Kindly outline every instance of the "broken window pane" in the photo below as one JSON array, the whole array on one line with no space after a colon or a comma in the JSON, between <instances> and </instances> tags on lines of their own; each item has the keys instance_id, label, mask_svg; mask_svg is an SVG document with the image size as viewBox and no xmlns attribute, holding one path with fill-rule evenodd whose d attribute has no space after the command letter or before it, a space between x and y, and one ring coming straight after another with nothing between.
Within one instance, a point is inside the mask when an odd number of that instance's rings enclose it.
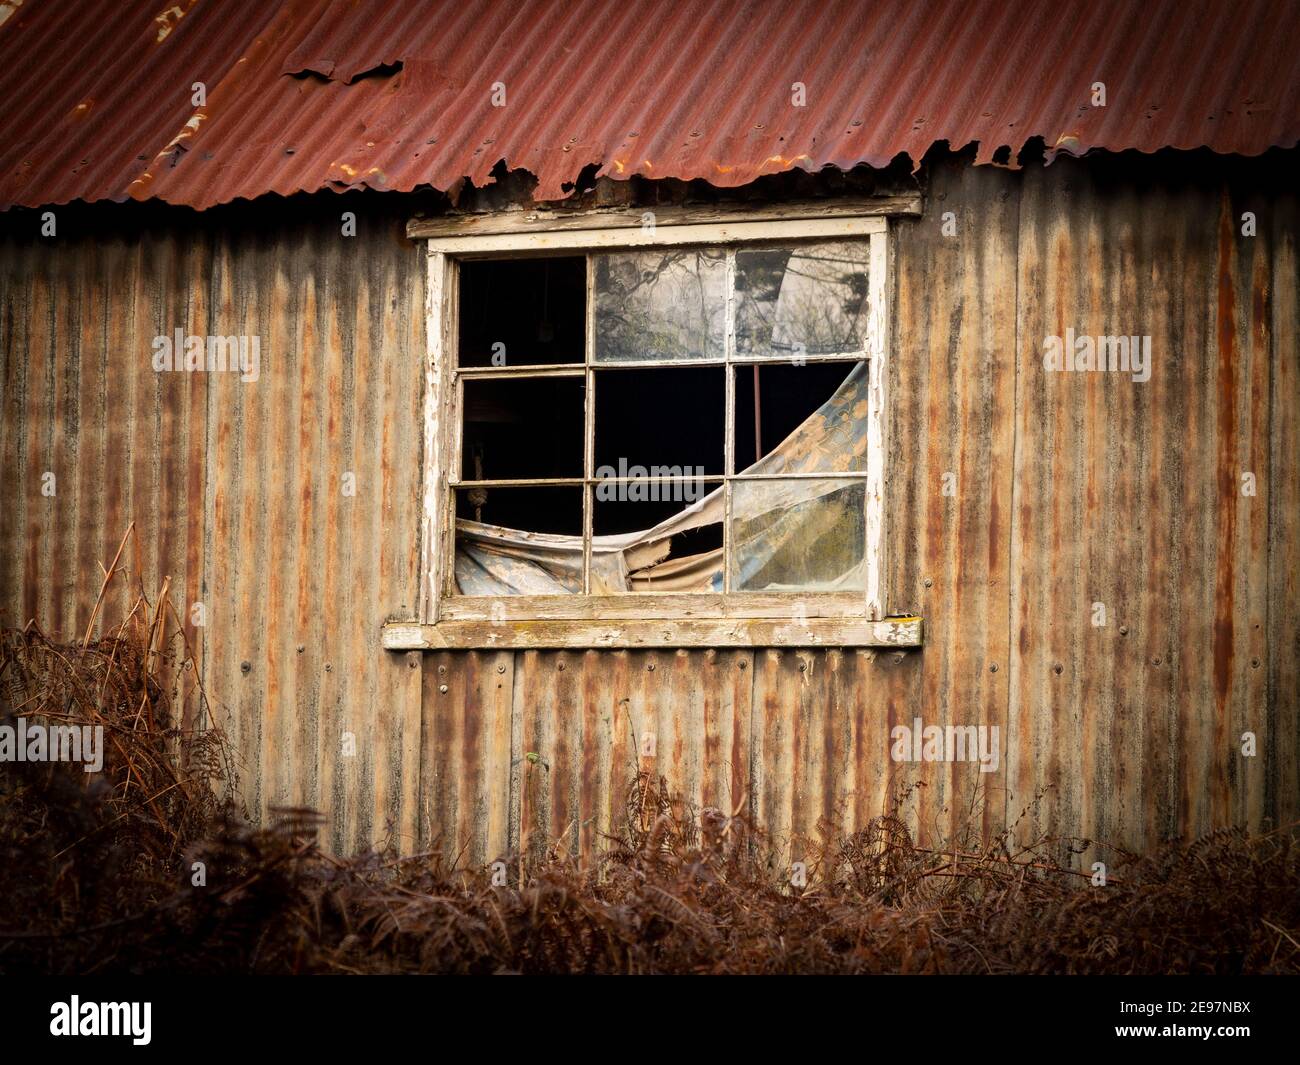
<instances>
[{"instance_id":1,"label":"broken window pane","mask_svg":"<svg viewBox=\"0 0 1300 1065\"><path fill-rule=\"evenodd\" d=\"M853 241L788 247L741 250L736 253L735 279L736 297L736 352L738 357L794 359L802 357L863 351L866 331L869 241Z\"/></svg>"},{"instance_id":2,"label":"broken window pane","mask_svg":"<svg viewBox=\"0 0 1300 1065\"><path fill-rule=\"evenodd\" d=\"M732 484L731 523L731 588L736 591L773 592L832 592L865 590L865 484L861 479L817 478L808 479L737 481Z\"/></svg>"},{"instance_id":3,"label":"broken window pane","mask_svg":"<svg viewBox=\"0 0 1300 1065\"><path fill-rule=\"evenodd\" d=\"M856 363L830 362L792 366L780 363L735 366L735 470L773 474L865 471L867 446L866 417L869 399L869 364L865 361Z\"/></svg>"},{"instance_id":4,"label":"broken window pane","mask_svg":"<svg viewBox=\"0 0 1300 1065\"><path fill-rule=\"evenodd\" d=\"M723 250L674 249L663 251L610 253L594 256L595 294L595 362L630 362L660 360L721 359L725 357L726 257Z\"/></svg>"}]
</instances>

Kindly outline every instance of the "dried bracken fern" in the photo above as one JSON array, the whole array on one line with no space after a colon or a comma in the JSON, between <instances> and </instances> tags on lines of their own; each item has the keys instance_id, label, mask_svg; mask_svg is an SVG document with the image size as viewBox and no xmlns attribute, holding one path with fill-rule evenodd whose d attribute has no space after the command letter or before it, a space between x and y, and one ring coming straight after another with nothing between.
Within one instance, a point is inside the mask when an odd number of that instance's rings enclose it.
<instances>
[{"instance_id":1,"label":"dried bracken fern","mask_svg":"<svg viewBox=\"0 0 1300 1065\"><path fill-rule=\"evenodd\" d=\"M183 642L163 640L164 596L156 606L141 601L101 640L61 646L32 629L0 635L0 713L103 725L110 738L103 773L90 775L68 764L0 765L0 888L8 904L0 924L0 971L19 973L131 971L303 973L1230 973L1300 973L1300 873L1293 827L1258 836L1227 830L1141 858L1119 854L1106 887L1096 887L1067 860L1087 842L1045 839L1015 845L1017 825L987 841L972 827L935 849L917 846L907 808L914 792L899 792L888 811L847 835L842 814L822 822L819 841L807 851L808 882L792 882L783 841L771 839L736 811L692 810L673 796L665 780L642 774L632 780L619 830L589 865L575 859L574 831L543 839L540 827L491 869L458 868L439 854L399 857L375 852L340 861L318 848L322 819L311 810L279 809L268 826L251 827L217 797L232 785L229 754L218 732L192 723L183 729L170 680L190 660ZM189 871L197 861L208 872L205 885L192 884ZM201 690L194 722L207 721Z\"/></svg>"}]
</instances>

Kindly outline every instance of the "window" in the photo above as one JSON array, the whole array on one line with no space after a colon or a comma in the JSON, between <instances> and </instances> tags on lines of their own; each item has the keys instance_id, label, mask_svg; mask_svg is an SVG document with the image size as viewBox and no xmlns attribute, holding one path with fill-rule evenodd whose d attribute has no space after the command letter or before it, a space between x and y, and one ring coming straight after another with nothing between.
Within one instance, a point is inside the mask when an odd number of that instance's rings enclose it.
<instances>
[{"instance_id":1,"label":"window","mask_svg":"<svg viewBox=\"0 0 1300 1065\"><path fill-rule=\"evenodd\" d=\"M779 627L795 642L912 644L919 641L919 619L885 619L883 584L887 222L875 214L821 216L657 225L649 215L608 214L520 233L522 220L496 216L471 234L464 222L434 223L429 239L429 357L426 374L422 617L387 641L389 646L733 645L772 642Z\"/></svg>"}]
</instances>

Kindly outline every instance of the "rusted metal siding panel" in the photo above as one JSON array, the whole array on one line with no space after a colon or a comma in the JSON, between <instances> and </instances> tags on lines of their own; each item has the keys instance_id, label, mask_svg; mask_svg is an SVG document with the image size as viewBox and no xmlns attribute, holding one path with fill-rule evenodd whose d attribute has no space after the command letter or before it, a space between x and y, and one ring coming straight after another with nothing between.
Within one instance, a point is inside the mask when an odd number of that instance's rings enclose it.
<instances>
[{"instance_id":1,"label":"rusted metal siding panel","mask_svg":"<svg viewBox=\"0 0 1300 1065\"><path fill-rule=\"evenodd\" d=\"M793 168L884 166L903 153L916 163L940 140L957 149L978 141L981 164L1040 135L1050 151L1208 146L1221 153L1255 154L1300 140L1300 24L1287 0L1204 6L1168 0L1146 3L937 3L796 0L779 4L731 0L576 5L550 0L459 0L424 5L297 0L237 7L210 0L188 0L163 39L156 5L47 2L25 5L0 28L0 97L10 102L0 126L0 203L26 205L132 196L202 207L266 194L363 187L403 191L488 184L500 160L538 176L537 199L562 199L591 164L610 177L701 179L729 187ZM187 107L194 80L209 86L204 108ZM1106 106L1091 107L1091 85L1106 83ZM497 82L506 86L505 106L492 105Z\"/></svg>"},{"instance_id":2,"label":"rusted metal siding panel","mask_svg":"<svg viewBox=\"0 0 1300 1065\"><path fill-rule=\"evenodd\" d=\"M859 650L770 649L754 653L752 736L754 781L748 812L768 835L766 857L772 867L787 870L793 862L805 861L813 876L815 855L822 840L863 828L872 818L887 812L895 789L906 786L910 767L889 760L890 728L910 718L919 688L920 657L914 653Z\"/></svg>"},{"instance_id":3,"label":"rusted metal siding panel","mask_svg":"<svg viewBox=\"0 0 1300 1065\"><path fill-rule=\"evenodd\" d=\"M514 742L510 778L510 845L538 853L552 846L585 859L595 855L609 835L623 832L629 791L638 771L670 781L674 794L693 807L713 806L729 813L749 813L752 653L745 651L656 651L518 652L514 667ZM452 663L465 663L465 653L436 656Z\"/></svg>"},{"instance_id":4,"label":"rusted metal siding panel","mask_svg":"<svg viewBox=\"0 0 1300 1065\"><path fill-rule=\"evenodd\" d=\"M1241 757L1241 733L1258 730L1262 752L1295 726L1295 694L1276 693L1279 718L1271 731L1259 718L1269 700L1263 668L1270 641L1288 639L1268 619L1269 455L1271 376L1278 358L1267 303L1270 279L1268 238L1240 236L1241 197L1226 177L1193 182L1182 175L1134 187L1117 181L1115 168L1070 166L1057 175L1025 174L1021 211L1019 345L1013 591L1016 683L1011 693L1008 815L1041 788L1050 787L1035 828L1142 848L1236 822L1256 826L1297 806L1294 792L1264 809L1265 760ZM1152 337L1152 378L1145 386L1117 373L1044 373L1042 340L1071 326L1080 334L1145 333ZM1241 476L1249 470L1260 476L1260 496L1243 496ZM1106 625L1093 625L1093 603L1105 604Z\"/></svg>"},{"instance_id":5,"label":"rusted metal siding panel","mask_svg":"<svg viewBox=\"0 0 1300 1065\"><path fill-rule=\"evenodd\" d=\"M123 553L132 586L155 598L165 576L189 638L204 658L203 681L240 754L244 799L255 816L287 803L317 806L331 818L330 844L341 851L366 846L393 832L412 845L418 833L420 676L418 656L393 655L378 646L380 625L415 610L423 281L419 251L401 236L404 215L358 205L357 237L341 237L337 211L239 209L197 220L191 215L120 215L118 228L71 209L59 212L59 238L7 237L0 243L0 335L4 336L2 456L6 472L0 518L5 544L0 585L5 623L22 625L31 617L69 637L81 636L99 586L98 561L108 562L133 519L141 546ZM257 335L263 356L259 381L244 384L231 374L153 372L151 339L177 328L194 335ZM119 580L106 616L121 617L129 586ZM57 475L57 495L41 496L41 473ZM208 624L195 627L189 611L202 602ZM356 739L355 758L342 750L345 731ZM343 474L355 475L355 495L344 495Z\"/></svg>"},{"instance_id":6,"label":"rusted metal siding panel","mask_svg":"<svg viewBox=\"0 0 1300 1065\"><path fill-rule=\"evenodd\" d=\"M1295 196L1277 196L1260 217L1271 218L1271 301L1273 345L1269 501L1268 698L1263 710L1263 725L1272 740L1264 752L1265 778L1265 812L1274 811L1280 824L1300 816L1300 684L1300 531L1296 527L1296 517L1300 512L1300 416L1300 258L1297 254L1300 217Z\"/></svg>"},{"instance_id":7,"label":"rusted metal siding panel","mask_svg":"<svg viewBox=\"0 0 1300 1065\"><path fill-rule=\"evenodd\" d=\"M899 723L911 727L918 717L924 726L974 725L997 729L1005 745L1010 653L1008 605L1013 487L1014 412L1016 408L1015 321L1018 180L1002 172L971 168L953 160L933 170L927 216L897 224L893 326L892 441L888 473L891 612L915 611L925 618L925 646L920 665L920 688ZM986 787L1001 775L981 773L976 765L925 762L906 765L903 780L922 784L912 803L923 839L962 831L973 817L977 831L1001 825L1001 794Z\"/></svg>"},{"instance_id":8,"label":"rusted metal siding panel","mask_svg":"<svg viewBox=\"0 0 1300 1065\"><path fill-rule=\"evenodd\" d=\"M850 831L886 808L896 789L922 783L905 810L923 844L1015 825L1018 837L1073 835L1136 851L1231 824L1262 828L1300 814L1297 779L1296 500L1297 334L1293 161L1284 156L1262 164L1224 163L1202 176L1166 164L1141 174L1119 159L1017 174L941 166L931 174L926 218L897 224L893 444L890 460L891 607L926 617L925 648L902 656L782 649L709 659L706 652L591 652L581 658L582 683L559 682L556 656L532 651L515 709L528 720L515 752L533 751L560 766L534 800L534 842L619 809L636 767L662 774L687 801L724 807L698 782L725 740L708 708L723 698L749 707L747 812L775 836L778 865L812 849L823 817ZM1081 333L1150 332L1154 347L1153 379L1043 372L1043 338L1071 326ZM891 762L889 729L920 717L924 724L980 724L1001 729L999 771L984 775L972 764ZM1254 239L1239 235L1243 210L1271 220ZM1241 758L1239 737L1248 729L1259 735L1259 758ZM1241 495L1241 473L1258 474L1259 496ZM1092 625L1092 603L1106 603L1107 626ZM956 237L942 235L944 210L956 214ZM655 758L640 753L645 731L655 736ZM1081 859L1113 859L1114 852L1097 846ZM955 495L944 495L944 472L953 472Z\"/></svg>"},{"instance_id":9,"label":"rusted metal siding panel","mask_svg":"<svg viewBox=\"0 0 1300 1065\"><path fill-rule=\"evenodd\" d=\"M424 656L424 704L426 711L422 731L420 777L421 832L424 844L462 862L479 864L505 857L508 852L508 818L510 807L511 727L514 705L514 655L504 652L472 652L464 654L441 653Z\"/></svg>"},{"instance_id":10,"label":"rusted metal siding panel","mask_svg":"<svg viewBox=\"0 0 1300 1065\"><path fill-rule=\"evenodd\" d=\"M198 600L202 579L206 382L191 378L163 379L151 369L154 320L195 299L188 281L206 270L211 245L201 234L188 242L171 235L128 239L119 233L88 230L84 216L60 216L59 236L44 240L11 229L0 241L0 325L4 360L0 459L6 472L0 516L0 537L6 545L0 565L0 606L5 624L21 626L34 618L49 632L71 639L83 635L102 578L97 563L109 564L133 519L139 536L125 548L102 615L118 620L141 590L154 602L166 575L189 641L201 651L203 632L190 622L188 604ZM44 474L53 474L53 495L42 494ZM191 675L181 681L189 689L196 681Z\"/></svg>"},{"instance_id":11,"label":"rusted metal siding panel","mask_svg":"<svg viewBox=\"0 0 1300 1065\"><path fill-rule=\"evenodd\" d=\"M261 378L249 385L230 375L213 381L210 403L211 552L215 610L209 633L208 685L227 702L229 723L248 762L247 801L256 814L287 803L317 806L330 816L333 847L348 851L394 835L406 846L418 839L419 671L417 659L382 652L375 635L387 616L407 616L414 608L417 542L418 418L423 331L420 256L399 234L397 216L360 209L356 237L341 237L337 213L225 229L212 276L212 332L261 336ZM356 755L344 746L350 733Z\"/></svg>"},{"instance_id":12,"label":"rusted metal siding panel","mask_svg":"<svg viewBox=\"0 0 1300 1065\"><path fill-rule=\"evenodd\" d=\"M509 653L441 652L429 655L425 673L423 843L472 863L494 860L506 849L495 832L483 833L482 818L501 819L498 803L509 804L508 846L537 856L551 847L587 860L627 827L629 789L638 771L666 780L673 796L692 808L710 807L756 820L771 836L770 860L783 866L810 854L824 822L852 831L884 811L903 771L888 760L888 728L907 717L917 689L919 658L914 654L812 650L746 651L657 651L517 652L513 657L513 728L500 704L488 714L479 659L506 671L486 677L486 684L507 684L512 672ZM485 775L479 751L493 746L495 764L506 765L504 744L512 732L508 772Z\"/></svg>"}]
</instances>

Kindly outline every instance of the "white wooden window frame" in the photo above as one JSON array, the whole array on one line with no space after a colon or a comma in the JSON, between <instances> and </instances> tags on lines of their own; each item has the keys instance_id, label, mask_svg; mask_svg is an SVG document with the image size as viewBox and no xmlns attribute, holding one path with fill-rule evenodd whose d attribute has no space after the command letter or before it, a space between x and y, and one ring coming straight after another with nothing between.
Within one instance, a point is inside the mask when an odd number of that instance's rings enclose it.
<instances>
[{"instance_id":1,"label":"white wooden window frame","mask_svg":"<svg viewBox=\"0 0 1300 1065\"><path fill-rule=\"evenodd\" d=\"M888 434L889 266L887 206L860 213L824 211L817 217L771 218L771 212L698 222L688 220L649 227L633 224L639 213L622 211L613 223L607 215L583 222L569 217L551 227L500 232L448 232L435 224L427 238L426 330L428 347L424 370L421 579L417 618L385 625L384 646L395 649L475 647L806 646L919 646L922 620L915 617L887 617L885 478ZM454 489L460 482L459 447L462 428L456 365L459 262L477 258L510 258L599 251L865 238L869 242L868 325L864 356L869 364L865 525L865 593L631 593L612 596L570 595L485 598L450 595L454 550ZM592 401L594 297L588 277L586 359L574 367L586 373L584 478L591 477ZM734 365L779 364L782 360L736 358L729 328L725 361L709 363L726 367L726 417L734 419ZM591 534L591 494L584 489L584 532ZM420 222L409 226L410 235L426 237ZM735 472L727 462L728 483Z\"/></svg>"}]
</instances>

